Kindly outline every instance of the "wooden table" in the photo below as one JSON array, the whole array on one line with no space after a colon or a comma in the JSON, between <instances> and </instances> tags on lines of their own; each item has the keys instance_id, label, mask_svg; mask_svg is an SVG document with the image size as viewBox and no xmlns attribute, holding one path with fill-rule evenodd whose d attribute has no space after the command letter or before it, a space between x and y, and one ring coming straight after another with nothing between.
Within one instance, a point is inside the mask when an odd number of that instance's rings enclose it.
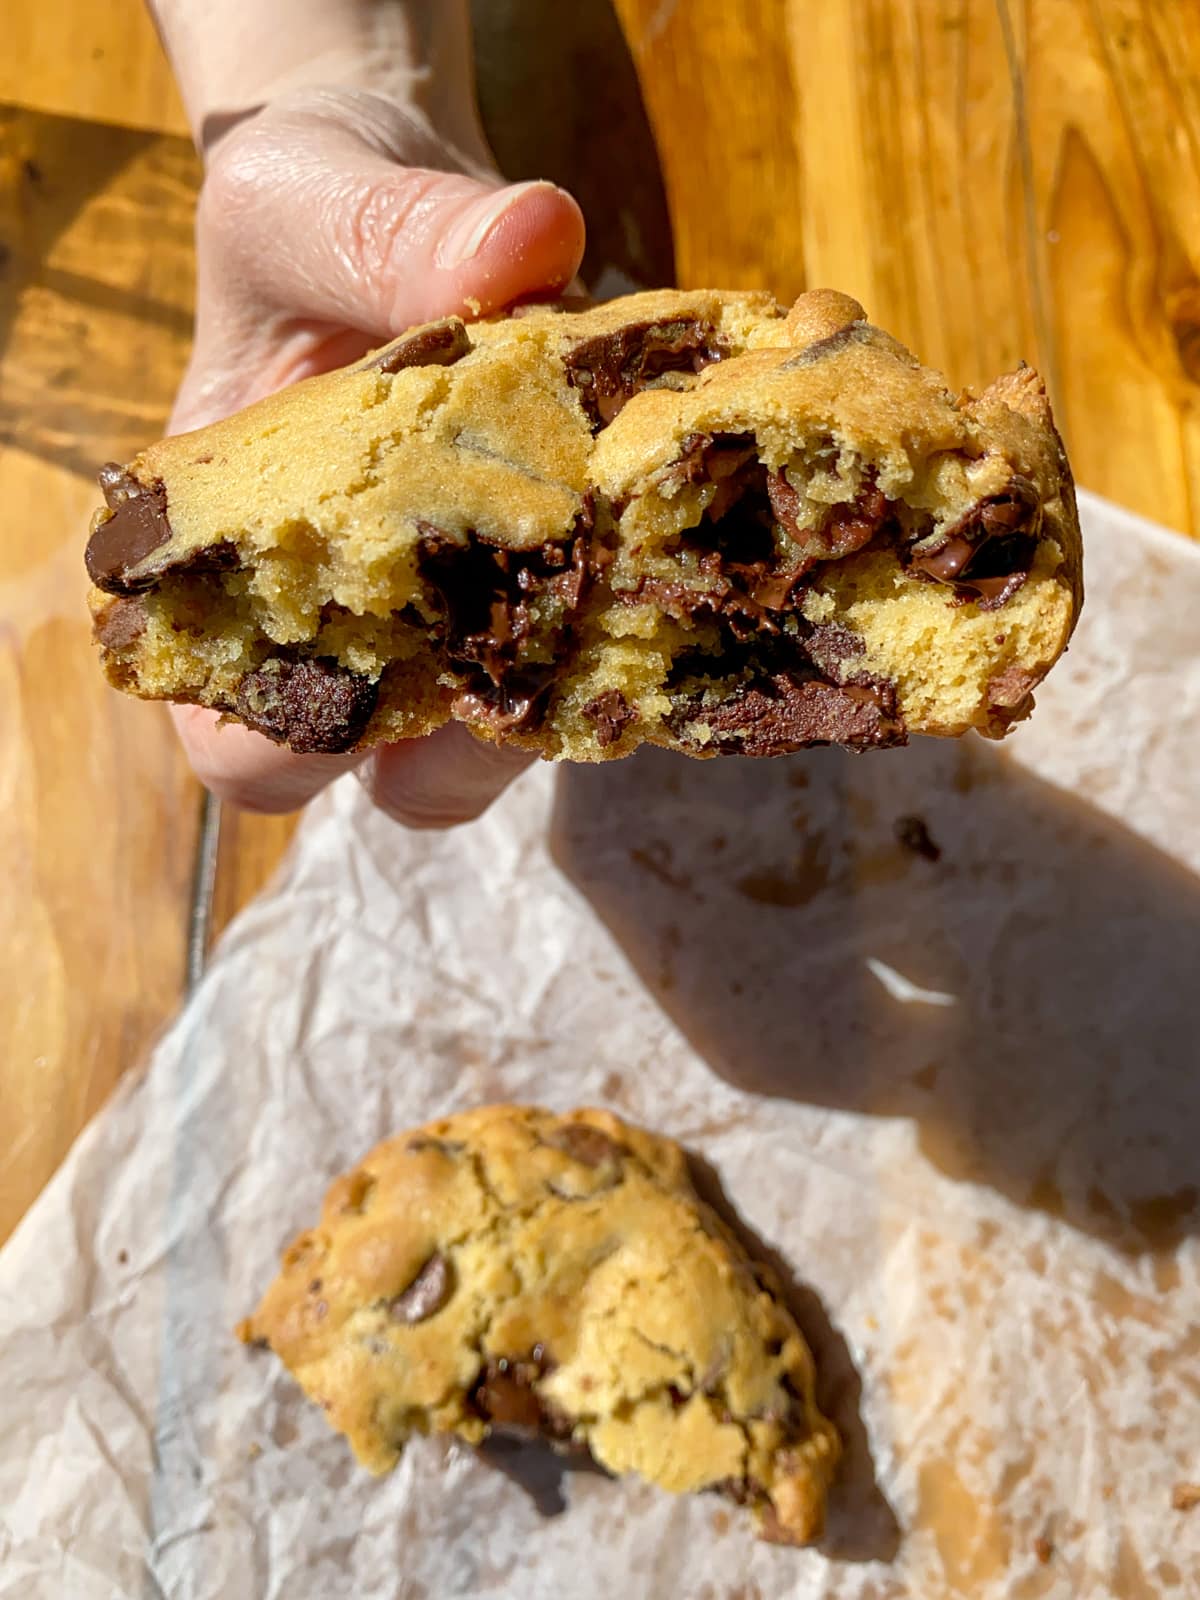
<instances>
[{"instance_id":1,"label":"wooden table","mask_svg":"<svg viewBox=\"0 0 1200 1600\"><path fill-rule=\"evenodd\" d=\"M808 285L837 284L957 383L978 384L1024 355L1045 372L1082 483L1194 537L1200 525L1200 9L1171 0L670 0L513 0L480 0L481 96L497 152L510 176L549 175L576 188L592 221L589 274L611 266L640 281L770 287L784 300ZM190 219L199 172L158 43L136 0L45 0L7 9L0 75L0 785L5 810L0 855L8 953L0 977L0 1239L12 1228L123 1071L137 1066L183 996L203 797L176 750L162 709L128 702L105 688L89 649L81 553L97 463L126 456L159 433L187 351L192 287ZM292 824L225 813L219 827L213 923L217 930L274 869Z\"/></svg>"}]
</instances>

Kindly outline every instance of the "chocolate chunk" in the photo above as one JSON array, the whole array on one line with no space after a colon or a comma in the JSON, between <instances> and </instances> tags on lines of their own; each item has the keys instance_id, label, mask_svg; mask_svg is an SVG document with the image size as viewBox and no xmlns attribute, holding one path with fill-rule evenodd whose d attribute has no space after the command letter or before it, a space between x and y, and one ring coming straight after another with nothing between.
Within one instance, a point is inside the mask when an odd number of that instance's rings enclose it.
<instances>
[{"instance_id":1,"label":"chocolate chunk","mask_svg":"<svg viewBox=\"0 0 1200 1600\"><path fill-rule=\"evenodd\" d=\"M237 547L226 541L173 556L167 555L149 567L145 566L155 551L169 545L173 532L167 514L166 490L161 481L145 486L115 463L107 463L97 475L111 516L104 518L98 513L85 553L85 564L92 582L102 591L117 596L130 596L152 590L165 576L225 570L238 566Z\"/></svg>"},{"instance_id":2,"label":"chocolate chunk","mask_svg":"<svg viewBox=\"0 0 1200 1600\"><path fill-rule=\"evenodd\" d=\"M147 618L143 602L137 598L116 598L96 617L94 628L94 638L106 650L119 651L127 648L142 634L146 626Z\"/></svg>"},{"instance_id":3,"label":"chocolate chunk","mask_svg":"<svg viewBox=\"0 0 1200 1600\"><path fill-rule=\"evenodd\" d=\"M803 575L820 561L841 559L863 548L876 536L891 514L892 504L873 482L867 483L853 501L830 507L819 528L801 528L799 521L801 497L781 473L768 473L767 486L773 512L777 520L794 540L808 547L808 555L799 575Z\"/></svg>"},{"instance_id":4,"label":"chocolate chunk","mask_svg":"<svg viewBox=\"0 0 1200 1600\"><path fill-rule=\"evenodd\" d=\"M440 1253L435 1253L426 1262L408 1288L390 1302L388 1309L389 1318L393 1321L411 1325L425 1321L441 1309L450 1298L453 1288L453 1280L451 1266Z\"/></svg>"},{"instance_id":5,"label":"chocolate chunk","mask_svg":"<svg viewBox=\"0 0 1200 1600\"><path fill-rule=\"evenodd\" d=\"M894 832L898 843L907 850L931 862L936 862L940 859L942 852L940 848L933 840L923 819L915 814L898 817L894 824Z\"/></svg>"},{"instance_id":6,"label":"chocolate chunk","mask_svg":"<svg viewBox=\"0 0 1200 1600\"><path fill-rule=\"evenodd\" d=\"M452 318L404 336L369 358L355 370L360 371L376 370L392 375L407 368L452 365L468 353L472 347L464 324L459 318Z\"/></svg>"},{"instance_id":7,"label":"chocolate chunk","mask_svg":"<svg viewBox=\"0 0 1200 1600\"><path fill-rule=\"evenodd\" d=\"M102 465L97 474L97 480L108 508L115 511L126 500L141 493L144 487L127 470L118 463L110 461Z\"/></svg>"},{"instance_id":8,"label":"chocolate chunk","mask_svg":"<svg viewBox=\"0 0 1200 1600\"><path fill-rule=\"evenodd\" d=\"M804 569L801 565L780 566L767 475L745 436L733 435L706 440L699 450L704 476L715 483L715 492L699 525L682 533L683 542L702 551L698 565L705 581L700 585L651 578L632 592L631 598L655 598L668 613L684 619L702 618L706 612L724 619L738 639L749 638L755 631L778 632L778 618L771 614L786 608ZM681 470L691 470L681 461Z\"/></svg>"},{"instance_id":9,"label":"chocolate chunk","mask_svg":"<svg viewBox=\"0 0 1200 1600\"><path fill-rule=\"evenodd\" d=\"M1039 680L1038 675L1015 663L1008 666L991 679L987 687L988 704L994 707L1009 708L1019 706L1036 686Z\"/></svg>"},{"instance_id":10,"label":"chocolate chunk","mask_svg":"<svg viewBox=\"0 0 1200 1600\"><path fill-rule=\"evenodd\" d=\"M547 1141L563 1151L573 1159L590 1168L595 1169L628 1153L625 1147L600 1129L590 1124L576 1122L567 1124L561 1128Z\"/></svg>"},{"instance_id":11,"label":"chocolate chunk","mask_svg":"<svg viewBox=\"0 0 1200 1600\"><path fill-rule=\"evenodd\" d=\"M320 657L296 660L276 656L245 676L236 694L236 713L246 725L299 753L339 753L351 750L365 731L378 699L378 684L345 668L333 659Z\"/></svg>"},{"instance_id":12,"label":"chocolate chunk","mask_svg":"<svg viewBox=\"0 0 1200 1600\"><path fill-rule=\"evenodd\" d=\"M733 508L741 502L749 490L760 491L755 520L764 525L761 495L763 470L758 463L751 438L744 440L738 436L718 437L704 453L704 464L709 481L714 485L714 493L705 512L706 519L713 524L722 522Z\"/></svg>"},{"instance_id":13,"label":"chocolate chunk","mask_svg":"<svg viewBox=\"0 0 1200 1600\"><path fill-rule=\"evenodd\" d=\"M135 576L132 571L173 537L167 514L165 485L160 481L145 486L113 462L101 469L99 480L111 515L95 523L85 551L85 564L93 585L107 593L120 596L136 594L152 587L158 581L159 573Z\"/></svg>"},{"instance_id":14,"label":"chocolate chunk","mask_svg":"<svg viewBox=\"0 0 1200 1600\"><path fill-rule=\"evenodd\" d=\"M563 359L569 384L579 391L581 402L595 432L610 423L633 394L669 372L697 373L728 355L728 348L714 335L711 326L689 317L660 322L635 323L579 342Z\"/></svg>"},{"instance_id":15,"label":"chocolate chunk","mask_svg":"<svg viewBox=\"0 0 1200 1600\"><path fill-rule=\"evenodd\" d=\"M812 365L826 359L853 344L868 342L873 338L873 329L864 321L855 321L842 326L833 333L808 345L783 364L781 370L785 370Z\"/></svg>"},{"instance_id":16,"label":"chocolate chunk","mask_svg":"<svg viewBox=\"0 0 1200 1600\"><path fill-rule=\"evenodd\" d=\"M839 623L808 624L804 641L807 652L823 676L835 682L845 681L849 676L846 672L846 664L865 652L863 639Z\"/></svg>"},{"instance_id":17,"label":"chocolate chunk","mask_svg":"<svg viewBox=\"0 0 1200 1600\"><path fill-rule=\"evenodd\" d=\"M617 742L627 724L637 720L637 712L629 706L621 690L607 690L584 705L583 714L595 723L597 742L603 750Z\"/></svg>"},{"instance_id":18,"label":"chocolate chunk","mask_svg":"<svg viewBox=\"0 0 1200 1600\"><path fill-rule=\"evenodd\" d=\"M1010 664L988 682L987 695L991 725L1002 730L1017 722L1025 720L1034 710L1035 703L1032 691L1040 680L1040 676L1017 664Z\"/></svg>"},{"instance_id":19,"label":"chocolate chunk","mask_svg":"<svg viewBox=\"0 0 1200 1600\"><path fill-rule=\"evenodd\" d=\"M489 1363L472 1393L472 1404L486 1419L500 1426L536 1430L542 1418L542 1409L532 1386L537 1374L528 1375L524 1364L501 1361Z\"/></svg>"},{"instance_id":20,"label":"chocolate chunk","mask_svg":"<svg viewBox=\"0 0 1200 1600\"><path fill-rule=\"evenodd\" d=\"M657 482L668 491L677 486L702 483L712 479L720 482L726 480L754 457L755 440L752 434L710 434L697 432L685 436L680 445L680 455L659 472Z\"/></svg>"},{"instance_id":21,"label":"chocolate chunk","mask_svg":"<svg viewBox=\"0 0 1200 1600\"><path fill-rule=\"evenodd\" d=\"M470 1402L475 1412L496 1428L521 1433L536 1432L552 1440L569 1440L573 1426L571 1421L538 1397L534 1385L553 1365L542 1345L536 1345L527 1359L494 1358L489 1360L472 1388Z\"/></svg>"},{"instance_id":22,"label":"chocolate chunk","mask_svg":"<svg viewBox=\"0 0 1200 1600\"><path fill-rule=\"evenodd\" d=\"M418 1135L408 1141L405 1147L410 1153L420 1153L431 1149L448 1158L452 1158L465 1148L464 1142L436 1138L426 1135Z\"/></svg>"},{"instance_id":23,"label":"chocolate chunk","mask_svg":"<svg viewBox=\"0 0 1200 1600\"><path fill-rule=\"evenodd\" d=\"M814 745L832 743L855 749L880 748L907 743L903 721L897 711L894 686L885 683L838 685L783 670L736 692L723 703L710 707L694 703L673 714L672 724L680 727L694 720L709 725L713 744L719 749L755 757L782 755Z\"/></svg>"},{"instance_id":24,"label":"chocolate chunk","mask_svg":"<svg viewBox=\"0 0 1200 1600\"><path fill-rule=\"evenodd\" d=\"M817 537L827 552L829 559L840 559L861 549L873 539L890 514L891 504L886 497L873 483L863 489L852 503L833 506L818 531Z\"/></svg>"},{"instance_id":25,"label":"chocolate chunk","mask_svg":"<svg viewBox=\"0 0 1200 1600\"><path fill-rule=\"evenodd\" d=\"M683 542L703 549L699 567L706 581L702 584L648 577L620 595L626 601L650 599L676 618L693 620L707 612L727 619L740 639L757 628L777 632L777 621L769 613L786 608L806 565L779 566L773 524L776 518L771 489L771 477L778 477L780 504L795 494L779 475L769 474L756 457L753 436L692 434L683 439L681 456L664 471L659 481L665 485L711 482L715 489L699 526L683 531Z\"/></svg>"}]
</instances>

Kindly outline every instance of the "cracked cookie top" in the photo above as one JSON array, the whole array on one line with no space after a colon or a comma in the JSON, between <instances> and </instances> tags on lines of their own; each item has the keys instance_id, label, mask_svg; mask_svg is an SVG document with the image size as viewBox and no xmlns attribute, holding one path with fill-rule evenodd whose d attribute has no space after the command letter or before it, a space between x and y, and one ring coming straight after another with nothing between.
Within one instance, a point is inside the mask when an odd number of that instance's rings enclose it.
<instances>
[{"instance_id":1,"label":"cracked cookie top","mask_svg":"<svg viewBox=\"0 0 1200 1600\"><path fill-rule=\"evenodd\" d=\"M269 1344L372 1471L390 1469L413 1433L452 1432L474 1443L496 1429L539 1435L561 1448L585 1451L612 1473L634 1472L675 1493L712 1489L751 1507L765 1536L800 1543L820 1531L827 1485L839 1454L836 1433L815 1407L813 1360L770 1272L750 1259L719 1217L696 1196L681 1148L600 1110L554 1113L500 1105L451 1117L383 1143L329 1189L318 1226L295 1240L258 1310L238 1331L245 1341Z\"/></svg>"}]
</instances>

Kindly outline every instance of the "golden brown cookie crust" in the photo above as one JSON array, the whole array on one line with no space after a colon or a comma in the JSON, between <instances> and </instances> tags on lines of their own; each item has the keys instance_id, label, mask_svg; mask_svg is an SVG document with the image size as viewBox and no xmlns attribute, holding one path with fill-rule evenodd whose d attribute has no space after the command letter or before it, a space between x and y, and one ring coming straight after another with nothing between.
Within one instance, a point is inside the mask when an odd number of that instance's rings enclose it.
<instances>
[{"instance_id":1,"label":"golden brown cookie crust","mask_svg":"<svg viewBox=\"0 0 1200 1600\"><path fill-rule=\"evenodd\" d=\"M537 305L470 326L453 317L412 331L352 367L296 385L212 427L164 441L101 476L108 504L95 518L88 554L96 634L110 681L133 694L209 705L300 751L339 751L422 734L456 717L482 736L574 761L622 757L645 741L695 754L773 754L821 741L866 748L904 742L911 733L1000 735L1031 706L1030 692L1065 648L1082 602L1079 530L1070 473L1040 379L1027 367L999 379L980 395L957 394L836 290L814 290L785 313L766 295L659 290L580 310ZM1006 703L1019 674L1029 687L1018 704Z\"/></svg>"},{"instance_id":2,"label":"golden brown cookie crust","mask_svg":"<svg viewBox=\"0 0 1200 1600\"><path fill-rule=\"evenodd\" d=\"M635 1473L675 1493L714 1489L752 1507L763 1535L788 1543L817 1537L840 1448L835 1430L816 1408L812 1357L768 1270L750 1261L724 1225L696 1196L681 1147L598 1109L557 1114L536 1108L495 1106L448 1117L384 1142L330 1187L318 1226L295 1239L256 1313L238 1328L243 1341L269 1344L370 1470L387 1471L415 1433L451 1433L476 1444L495 1428L545 1436L564 1449L583 1449L614 1474Z\"/></svg>"}]
</instances>

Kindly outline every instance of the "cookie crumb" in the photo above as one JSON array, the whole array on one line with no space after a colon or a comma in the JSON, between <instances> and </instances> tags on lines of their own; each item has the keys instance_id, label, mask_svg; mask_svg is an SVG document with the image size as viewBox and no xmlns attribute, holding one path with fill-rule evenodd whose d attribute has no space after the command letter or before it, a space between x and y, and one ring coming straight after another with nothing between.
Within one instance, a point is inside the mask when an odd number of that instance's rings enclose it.
<instances>
[{"instance_id":1,"label":"cookie crumb","mask_svg":"<svg viewBox=\"0 0 1200 1600\"><path fill-rule=\"evenodd\" d=\"M905 849L933 863L941 859L942 850L933 840L924 819L915 815L905 815L896 819L894 831L897 842Z\"/></svg>"},{"instance_id":2,"label":"cookie crumb","mask_svg":"<svg viewBox=\"0 0 1200 1600\"><path fill-rule=\"evenodd\" d=\"M1049 1564L1055 1553L1055 1546L1049 1537L1042 1535L1037 1538L1034 1543L1034 1553L1039 1564L1044 1566Z\"/></svg>"},{"instance_id":3,"label":"cookie crumb","mask_svg":"<svg viewBox=\"0 0 1200 1600\"><path fill-rule=\"evenodd\" d=\"M1171 1499L1173 1509L1180 1511L1188 1511L1200 1504L1200 1483L1180 1482L1174 1486Z\"/></svg>"},{"instance_id":4,"label":"cookie crumb","mask_svg":"<svg viewBox=\"0 0 1200 1600\"><path fill-rule=\"evenodd\" d=\"M128 1251L125 1249L121 1249L117 1255L117 1261L119 1265L123 1266L127 1264L129 1259Z\"/></svg>"},{"instance_id":5,"label":"cookie crumb","mask_svg":"<svg viewBox=\"0 0 1200 1600\"><path fill-rule=\"evenodd\" d=\"M258 1459L263 1453L262 1446L256 1441L251 1441L247 1448L247 1456L249 1460L253 1461Z\"/></svg>"}]
</instances>

